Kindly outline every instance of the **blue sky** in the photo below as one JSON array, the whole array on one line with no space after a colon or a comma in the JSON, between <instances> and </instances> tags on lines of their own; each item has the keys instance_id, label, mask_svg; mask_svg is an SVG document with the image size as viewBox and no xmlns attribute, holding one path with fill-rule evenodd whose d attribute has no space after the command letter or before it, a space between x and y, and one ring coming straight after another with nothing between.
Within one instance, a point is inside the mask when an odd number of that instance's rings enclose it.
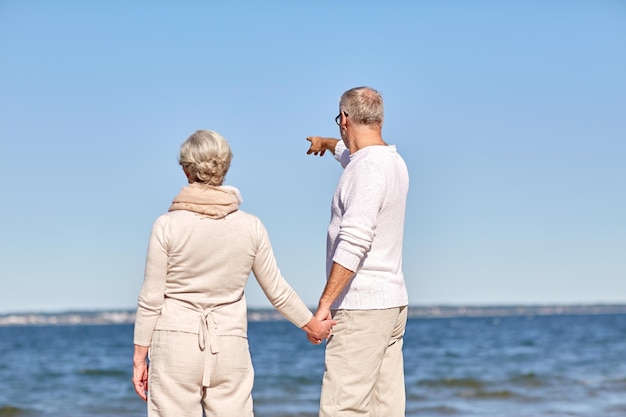
<instances>
[{"instance_id":1,"label":"blue sky","mask_svg":"<svg viewBox=\"0 0 626 417\"><path fill-rule=\"evenodd\" d=\"M226 183L239 187L245 200L242 209L259 216L268 229L281 270L308 305L315 306L324 284L325 236L331 197L341 170L331 157L306 156L308 135L337 136L336 117L340 93L353 86L368 85L381 91L385 100L384 140L397 145L409 166L411 185L405 234L404 265L411 304L626 303L626 3L621 1L557 1L223 2L90 2L0 1L0 231L0 312L133 308L142 281L146 247L152 223L186 181L176 161L179 145L196 129L215 129L228 139L235 154ZM250 306L268 306L254 279L246 290Z\"/></svg>"}]
</instances>

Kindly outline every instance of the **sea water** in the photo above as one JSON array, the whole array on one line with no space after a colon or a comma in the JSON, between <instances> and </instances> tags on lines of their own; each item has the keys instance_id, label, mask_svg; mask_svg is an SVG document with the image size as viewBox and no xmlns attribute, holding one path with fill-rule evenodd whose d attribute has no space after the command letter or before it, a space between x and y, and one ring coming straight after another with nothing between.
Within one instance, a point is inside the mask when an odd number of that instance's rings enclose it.
<instances>
[{"instance_id":1,"label":"sea water","mask_svg":"<svg viewBox=\"0 0 626 417\"><path fill-rule=\"evenodd\" d=\"M606 315L574 315L460 318L412 318L408 321L404 345L407 416L424 417L538 417L542 416L611 417L626 416L626 314ZM125 417L146 415L145 403L135 395L131 382L132 368L132 324L106 325L0 326L0 417L75 417L92 416ZM312 417L317 415L323 364L324 347L309 344L304 333L286 321L258 321L249 324L250 348L255 369L254 404L256 417Z\"/></svg>"}]
</instances>

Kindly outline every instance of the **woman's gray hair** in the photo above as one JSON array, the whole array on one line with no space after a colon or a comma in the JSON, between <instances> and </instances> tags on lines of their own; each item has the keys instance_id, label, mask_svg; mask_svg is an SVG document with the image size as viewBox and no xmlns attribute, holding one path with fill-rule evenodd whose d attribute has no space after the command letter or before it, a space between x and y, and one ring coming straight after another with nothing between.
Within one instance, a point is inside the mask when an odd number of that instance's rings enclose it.
<instances>
[{"instance_id":1,"label":"woman's gray hair","mask_svg":"<svg viewBox=\"0 0 626 417\"><path fill-rule=\"evenodd\" d=\"M181 146L178 160L180 165L185 169L189 176L189 182L199 182L214 186L219 186L223 184L225 176L228 171L232 157L232 152L228 143L219 133L209 130L198 130L189 137Z\"/></svg>"},{"instance_id":2,"label":"woman's gray hair","mask_svg":"<svg viewBox=\"0 0 626 417\"><path fill-rule=\"evenodd\" d=\"M382 127L384 116L384 112L382 95L374 89L369 87L357 87L346 91L341 97L339 105L340 111L345 112L353 123L368 126L375 126Z\"/></svg>"}]
</instances>

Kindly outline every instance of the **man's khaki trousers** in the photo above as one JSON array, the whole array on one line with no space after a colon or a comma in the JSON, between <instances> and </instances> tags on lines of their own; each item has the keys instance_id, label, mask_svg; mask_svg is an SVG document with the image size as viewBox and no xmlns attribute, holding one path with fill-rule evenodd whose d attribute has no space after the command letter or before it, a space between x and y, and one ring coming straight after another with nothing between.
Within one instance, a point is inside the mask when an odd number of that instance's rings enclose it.
<instances>
[{"instance_id":1,"label":"man's khaki trousers","mask_svg":"<svg viewBox=\"0 0 626 417\"><path fill-rule=\"evenodd\" d=\"M382 310L333 310L333 318L339 323L332 329L332 335L326 346L325 366L320 405L319 417L405 417L405 393L402 348L407 316L407 306Z\"/></svg>"}]
</instances>

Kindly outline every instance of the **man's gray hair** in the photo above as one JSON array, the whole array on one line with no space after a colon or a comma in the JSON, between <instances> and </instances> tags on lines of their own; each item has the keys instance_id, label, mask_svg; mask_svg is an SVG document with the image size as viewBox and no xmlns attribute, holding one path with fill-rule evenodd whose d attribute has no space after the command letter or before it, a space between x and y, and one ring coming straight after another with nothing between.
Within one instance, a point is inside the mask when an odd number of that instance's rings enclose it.
<instances>
[{"instance_id":1,"label":"man's gray hair","mask_svg":"<svg viewBox=\"0 0 626 417\"><path fill-rule=\"evenodd\" d=\"M381 94L373 88L367 87L356 87L344 92L340 99L339 110L346 113L351 121L357 124L368 126L375 126L382 127L384 116L383 99Z\"/></svg>"},{"instance_id":2,"label":"man's gray hair","mask_svg":"<svg viewBox=\"0 0 626 417\"><path fill-rule=\"evenodd\" d=\"M209 130L198 130L189 137L181 146L178 160L180 164L188 172L190 182L198 182L215 186L219 186L223 184L225 176L228 171L232 157L232 151L227 141L219 133Z\"/></svg>"}]
</instances>

